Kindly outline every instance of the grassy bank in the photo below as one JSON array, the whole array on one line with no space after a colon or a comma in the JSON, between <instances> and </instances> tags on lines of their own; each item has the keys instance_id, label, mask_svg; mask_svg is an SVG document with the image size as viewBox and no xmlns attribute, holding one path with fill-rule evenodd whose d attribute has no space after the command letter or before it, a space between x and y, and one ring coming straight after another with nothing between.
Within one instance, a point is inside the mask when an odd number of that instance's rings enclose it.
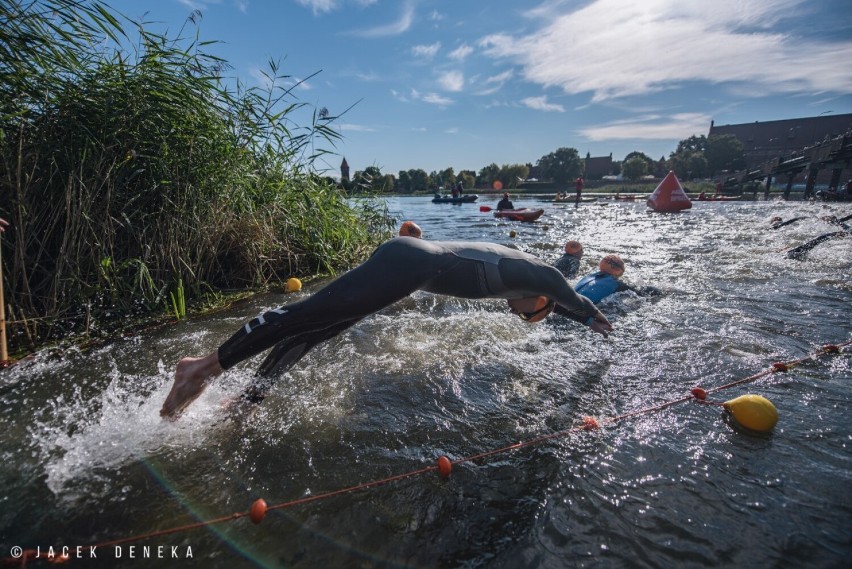
<instances>
[{"instance_id":1,"label":"grassy bank","mask_svg":"<svg viewBox=\"0 0 852 569\"><path fill-rule=\"evenodd\" d=\"M271 63L269 88L249 88L222 78L226 63L204 52L204 42L152 35L140 25L120 17L102 3L53 0L34 3L0 0L0 215L12 224L1 241L10 351L24 351L77 334L110 334L127 318L177 313L214 302L221 290L262 287L293 275L330 274L357 262L390 233L390 221L384 208L366 199L353 208L332 181L314 172L312 163L338 138L331 126L335 118L315 111L308 126L295 125L293 116L306 110L282 84L287 78Z\"/></svg>"}]
</instances>

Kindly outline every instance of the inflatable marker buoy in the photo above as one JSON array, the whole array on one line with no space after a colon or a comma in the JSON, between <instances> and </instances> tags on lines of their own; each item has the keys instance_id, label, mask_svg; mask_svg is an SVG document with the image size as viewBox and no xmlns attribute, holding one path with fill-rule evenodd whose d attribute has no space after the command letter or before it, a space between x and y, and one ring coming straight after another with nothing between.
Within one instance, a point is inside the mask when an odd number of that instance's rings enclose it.
<instances>
[{"instance_id":1,"label":"inflatable marker buoy","mask_svg":"<svg viewBox=\"0 0 852 569\"><path fill-rule=\"evenodd\" d=\"M759 395L747 394L725 402L723 404L724 409L741 425L751 430L763 433L768 433L773 429L778 420L777 409L769 400Z\"/></svg>"},{"instance_id":2,"label":"inflatable marker buoy","mask_svg":"<svg viewBox=\"0 0 852 569\"><path fill-rule=\"evenodd\" d=\"M681 186L679 181L673 171L670 171L649 197L647 201L647 206L652 209L659 212L675 212L691 208L692 202L686 194Z\"/></svg>"},{"instance_id":3,"label":"inflatable marker buoy","mask_svg":"<svg viewBox=\"0 0 852 569\"><path fill-rule=\"evenodd\" d=\"M285 292L289 293L292 292L297 292L301 290L302 286L301 282L298 278L292 277L287 280L285 287Z\"/></svg>"}]
</instances>

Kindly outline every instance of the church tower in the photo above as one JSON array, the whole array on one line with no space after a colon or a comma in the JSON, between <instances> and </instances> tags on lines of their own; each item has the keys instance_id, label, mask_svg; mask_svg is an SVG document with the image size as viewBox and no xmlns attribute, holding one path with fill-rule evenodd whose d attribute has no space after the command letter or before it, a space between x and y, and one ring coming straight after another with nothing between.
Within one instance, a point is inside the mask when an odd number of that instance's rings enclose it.
<instances>
[{"instance_id":1,"label":"church tower","mask_svg":"<svg viewBox=\"0 0 852 569\"><path fill-rule=\"evenodd\" d=\"M341 181L350 181L349 167L348 163L344 157L340 167L341 177Z\"/></svg>"}]
</instances>

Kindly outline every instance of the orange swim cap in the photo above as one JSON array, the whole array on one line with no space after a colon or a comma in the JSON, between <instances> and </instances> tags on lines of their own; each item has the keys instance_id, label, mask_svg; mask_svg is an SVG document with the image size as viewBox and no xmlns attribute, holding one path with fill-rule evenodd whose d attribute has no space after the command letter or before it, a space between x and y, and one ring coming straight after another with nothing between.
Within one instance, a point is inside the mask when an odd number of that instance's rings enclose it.
<instances>
[{"instance_id":1,"label":"orange swim cap","mask_svg":"<svg viewBox=\"0 0 852 569\"><path fill-rule=\"evenodd\" d=\"M599 263L599 267L602 272L618 277L622 276L625 270L625 264L619 256L614 254L610 254L603 257Z\"/></svg>"},{"instance_id":2,"label":"orange swim cap","mask_svg":"<svg viewBox=\"0 0 852 569\"><path fill-rule=\"evenodd\" d=\"M582 256L583 252L583 247L578 241L570 240L565 243L564 249L565 253L574 256Z\"/></svg>"},{"instance_id":3,"label":"orange swim cap","mask_svg":"<svg viewBox=\"0 0 852 569\"><path fill-rule=\"evenodd\" d=\"M553 311L556 303L548 297L542 296L532 298L516 299L508 300L512 312L516 314L523 320L532 323L541 321Z\"/></svg>"},{"instance_id":4,"label":"orange swim cap","mask_svg":"<svg viewBox=\"0 0 852 569\"><path fill-rule=\"evenodd\" d=\"M422 238L422 231L420 227L415 223L411 221L405 221L401 226L399 232L399 236L408 236L418 238Z\"/></svg>"}]
</instances>

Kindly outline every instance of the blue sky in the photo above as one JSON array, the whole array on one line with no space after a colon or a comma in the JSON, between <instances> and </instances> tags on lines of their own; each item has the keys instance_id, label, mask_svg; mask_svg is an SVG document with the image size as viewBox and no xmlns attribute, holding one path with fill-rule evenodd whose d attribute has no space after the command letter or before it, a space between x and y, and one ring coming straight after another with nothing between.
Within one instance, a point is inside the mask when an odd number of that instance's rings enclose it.
<instances>
[{"instance_id":1,"label":"blue sky","mask_svg":"<svg viewBox=\"0 0 852 569\"><path fill-rule=\"evenodd\" d=\"M300 101L337 115L349 109L335 124L343 138L333 149L336 154L316 166L336 176L344 156L353 172L375 165L387 174L420 167L428 172L452 168L478 171L489 164L531 163L563 146L621 161L628 152L641 151L656 159L674 152L679 140L708 132L711 120L722 125L852 112L852 7L847 0L391 0L107 0L108 4L131 18L147 20L151 30L178 32L194 9L202 13L197 29L201 39L222 42L206 49L231 63L229 74L248 84L260 84L269 59L281 60L281 72L303 81L293 90Z\"/></svg>"}]
</instances>

